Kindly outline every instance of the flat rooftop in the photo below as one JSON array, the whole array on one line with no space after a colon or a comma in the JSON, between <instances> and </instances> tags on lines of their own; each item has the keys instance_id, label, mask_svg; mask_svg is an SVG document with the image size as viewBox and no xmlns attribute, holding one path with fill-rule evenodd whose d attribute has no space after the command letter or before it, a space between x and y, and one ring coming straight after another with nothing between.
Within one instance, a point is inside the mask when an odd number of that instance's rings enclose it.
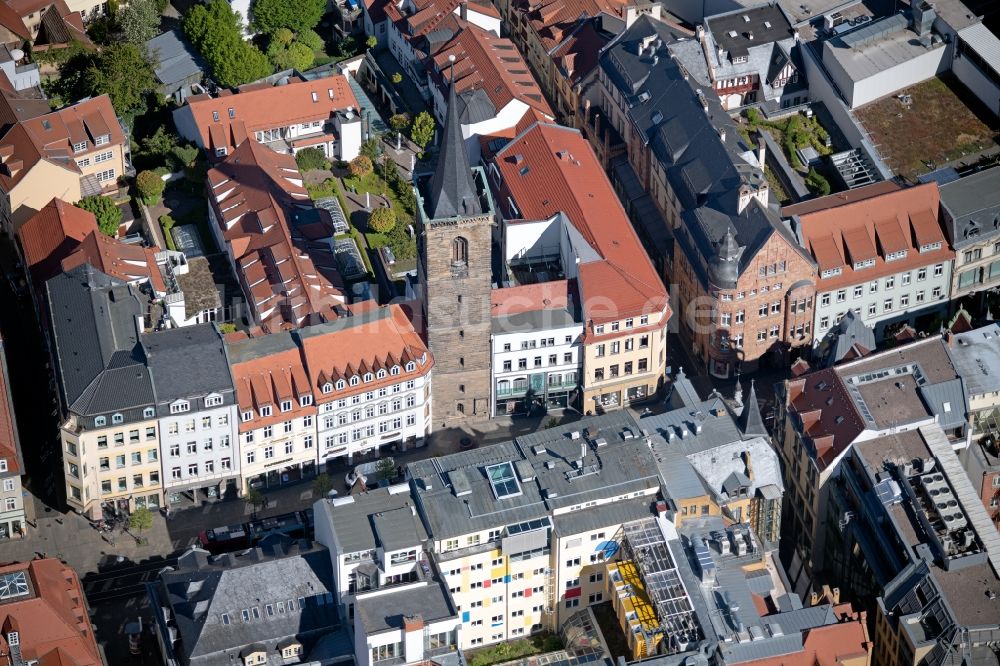
<instances>
[{"instance_id":1,"label":"flat rooftop","mask_svg":"<svg viewBox=\"0 0 1000 666\"><path fill-rule=\"evenodd\" d=\"M386 488L379 488L362 493L325 500L317 506L315 521L325 520L331 522L342 552L349 553L373 550L380 545L389 550L418 545L428 538L422 522L414 513L415 506L406 483Z\"/></svg>"},{"instance_id":2,"label":"flat rooftop","mask_svg":"<svg viewBox=\"0 0 1000 666\"><path fill-rule=\"evenodd\" d=\"M812 21L834 11L842 11L852 6L860 4L862 0L779 0L778 4L789 16L793 24L797 24Z\"/></svg>"},{"instance_id":3,"label":"flat rooftop","mask_svg":"<svg viewBox=\"0 0 1000 666\"><path fill-rule=\"evenodd\" d=\"M831 39L824 44L823 60L827 62L828 56L835 59L853 82L858 82L910 61L931 51L945 48L946 44L941 42L927 46L920 42L917 34L906 28L864 46L852 47L839 38ZM885 21L892 20L893 16L880 20ZM868 25L874 25L878 22L874 21Z\"/></svg>"},{"instance_id":4,"label":"flat rooftop","mask_svg":"<svg viewBox=\"0 0 1000 666\"><path fill-rule=\"evenodd\" d=\"M1000 325L994 323L969 332L957 334L947 347L947 352L963 379L969 395L980 395L1000 391Z\"/></svg>"},{"instance_id":5,"label":"flat rooftop","mask_svg":"<svg viewBox=\"0 0 1000 666\"><path fill-rule=\"evenodd\" d=\"M934 574L948 600L956 619L965 626L997 626L1000 622L1000 598L991 599L987 593L991 591L1000 597L1000 580L988 562L969 567L947 571L935 567Z\"/></svg>"},{"instance_id":6,"label":"flat rooftop","mask_svg":"<svg viewBox=\"0 0 1000 666\"><path fill-rule=\"evenodd\" d=\"M370 636L382 632L402 629L405 616L420 616L425 623L456 617L456 612L449 600L448 595L437 581L426 584L403 588L392 592L357 597L355 603L355 611L359 616L366 635Z\"/></svg>"}]
</instances>

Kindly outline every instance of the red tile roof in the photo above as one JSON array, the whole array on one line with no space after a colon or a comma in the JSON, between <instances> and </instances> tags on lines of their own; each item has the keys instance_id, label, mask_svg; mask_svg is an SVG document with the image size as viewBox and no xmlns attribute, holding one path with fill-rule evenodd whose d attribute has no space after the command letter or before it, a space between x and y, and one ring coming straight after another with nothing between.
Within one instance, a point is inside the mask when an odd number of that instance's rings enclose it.
<instances>
[{"instance_id":1,"label":"red tile roof","mask_svg":"<svg viewBox=\"0 0 1000 666\"><path fill-rule=\"evenodd\" d=\"M87 262L107 275L126 282L141 282L147 280L157 294L165 294L167 290L164 279L155 260L155 255L160 249L156 247L144 247L125 243L94 230L87 236L73 252L62 261L62 268L64 272Z\"/></svg>"},{"instance_id":2,"label":"red tile roof","mask_svg":"<svg viewBox=\"0 0 1000 666\"><path fill-rule=\"evenodd\" d=\"M457 93L463 93L476 88L484 90L498 113L513 100L519 100L551 119L553 114L528 66L513 43L508 39L498 37L472 24L467 24L465 28L436 51L431 61L434 75L442 89L451 76L449 57L455 55L454 72Z\"/></svg>"},{"instance_id":3,"label":"red tile roof","mask_svg":"<svg viewBox=\"0 0 1000 666\"><path fill-rule=\"evenodd\" d=\"M73 570L58 560L50 558L0 567L0 575L22 571L28 581L29 593L0 603L0 625L3 629L3 635L0 639L0 653L10 654L6 636L11 630L17 631L22 658L26 661L39 660L40 664L62 664L66 666L102 666L103 662L95 640L80 582Z\"/></svg>"},{"instance_id":4,"label":"red tile roof","mask_svg":"<svg viewBox=\"0 0 1000 666\"><path fill-rule=\"evenodd\" d=\"M226 147L229 153L249 135L262 130L290 126L306 122L332 118L335 112L349 108L359 109L359 105L346 77L338 75L314 80L291 79L286 85L253 84L232 92L227 90L218 96L200 95L189 97L185 105L174 114L189 115L201 136L203 145L213 155L216 148Z\"/></svg>"},{"instance_id":5,"label":"red tile roof","mask_svg":"<svg viewBox=\"0 0 1000 666\"><path fill-rule=\"evenodd\" d=\"M526 12L531 27L536 33L546 51L550 51L557 46L565 39L581 17L595 17L603 12L615 16L621 16L625 6L632 3L628 0L518 0L515 5L517 11Z\"/></svg>"},{"instance_id":6,"label":"red tile roof","mask_svg":"<svg viewBox=\"0 0 1000 666\"><path fill-rule=\"evenodd\" d=\"M31 134L36 142L45 152L56 151L70 155L94 151L98 148L124 144L125 138L109 97L105 95L101 95L40 117L29 119L22 123ZM98 146L95 140L103 136L109 137L108 143ZM84 150L74 151L73 144L85 144Z\"/></svg>"},{"instance_id":7,"label":"red tile roof","mask_svg":"<svg viewBox=\"0 0 1000 666\"><path fill-rule=\"evenodd\" d=\"M24 40L29 40L31 37L30 32L24 22L20 13L14 10L8 2L0 2L0 25L10 31L10 32Z\"/></svg>"},{"instance_id":8,"label":"red tile roof","mask_svg":"<svg viewBox=\"0 0 1000 666\"><path fill-rule=\"evenodd\" d=\"M804 632L802 651L743 662L744 666L841 666L845 663L861 658L866 664L870 659L873 646L867 630L865 612L856 613L852 611L849 603L833 607L838 619L838 623L815 627ZM780 614L774 618L780 624Z\"/></svg>"},{"instance_id":9,"label":"red tile roof","mask_svg":"<svg viewBox=\"0 0 1000 666\"><path fill-rule=\"evenodd\" d=\"M305 239L293 235L290 217L312 207L293 156L273 152L251 138L246 140L222 162L209 170L207 177L211 204L246 294L262 325L268 330L279 328L283 325L297 326L335 318L334 307L345 302L342 280L333 265L317 265ZM333 261L327 252L323 259Z\"/></svg>"},{"instance_id":10,"label":"red tile roof","mask_svg":"<svg viewBox=\"0 0 1000 666\"><path fill-rule=\"evenodd\" d=\"M593 20L584 20L579 22L568 38L564 41L552 52L551 56L555 65L567 79L571 85L575 85L590 74L597 66L601 49L608 43L609 39L608 35L599 31L596 27Z\"/></svg>"},{"instance_id":11,"label":"red tile roof","mask_svg":"<svg viewBox=\"0 0 1000 666\"><path fill-rule=\"evenodd\" d=\"M810 202L809 212L799 214L803 239L819 265L821 276L816 290L824 291L866 281L912 268L945 261L952 256L940 218L938 185L933 182L903 189L883 187L879 184L865 188L847 201L835 194ZM854 270L854 264L874 259L876 265ZM886 261L887 254L906 251L905 258ZM920 247L940 242L940 249L920 252ZM824 278L821 272L841 268L840 274ZM828 207L820 207L823 202L829 203ZM794 207L784 209L786 214Z\"/></svg>"},{"instance_id":12,"label":"red tile roof","mask_svg":"<svg viewBox=\"0 0 1000 666\"><path fill-rule=\"evenodd\" d=\"M11 475L19 474L23 471L21 468L20 455L16 427L16 422L13 405L6 360L6 349L0 340L0 458L7 460L7 473Z\"/></svg>"},{"instance_id":13,"label":"red tile roof","mask_svg":"<svg viewBox=\"0 0 1000 666\"><path fill-rule=\"evenodd\" d=\"M72 253L86 237L98 228L95 216L91 213L57 198L55 198L22 225L17 234L24 258L35 285L41 285L50 278L62 272L61 262Z\"/></svg>"},{"instance_id":14,"label":"red tile roof","mask_svg":"<svg viewBox=\"0 0 1000 666\"><path fill-rule=\"evenodd\" d=\"M537 123L499 151L494 161L503 180L501 201L511 198L523 220L547 220L562 211L586 243L600 256L598 260L583 258L578 267L578 285L586 319L597 322L614 320L627 316L669 310L667 293L590 145L577 130L546 123Z\"/></svg>"},{"instance_id":15,"label":"red tile roof","mask_svg":"<svg viewBox=\"0 0 1000 666\"><path fill-rule=\"evenodd\" d=\"M525 312L547 309L564 309L570 307L571 291L575 289L575 282L568 280L556 280L548 282L542 282L491 290L491 317L514 315Z\"/></svg>"},{"instance_id":16,"label":"red tile roof","mask_svg":"<svg viewBox=\"0 0 1000 666\"><path fill-rule=\"evenodd\" d=\"M787 381L789 404L788 412L795 414L804 437L813 443L817 465L820 471L824 470L850 445L865 428L865 424L842 380L834 368L827 368Z\"/></svg>"},{"instance_id":17,"label":"red tile roof","mask_svg":"<svg viewBox=\"0 0 1000 666\"><path fill-rule=\"evenodd\" d=\"M317 403L324 403L350 395L373 390L381 386L398 383L408 378L425 375L434 364L430 353L401 307L395 304L380 308L363 308L363 312L339 319L328 328L319 326L303 332L302 345L307 367ZM331 392L324 393L323 388L327 382L335 386ZM412 361L415 365L414 371L408 371L405 366ZM368 382L363 381L366 372L375 376ZM353 386L349 382L355 375L361 381ZM337 388L338 379L344 381L344 388ZM393 375L393 368L398 368L398 374Z\"/></svg>"},{"instance_id":18,"label":"red tile roof","mask_svg":"<svg viewBox=\"0 0 1000 666\"><path fill-rule=\"evenodd\" d=\"M294 347L264 355L244 362L232 363L232 370L240 413L253 411L253 421L244 422L240 417L240 433L316 412L315 405L302 406L300 398L311 394L309 382L299 349ZM258 344L256 340L234 341L227 339L227 345L233 346ZM289 412L281 412L280 403L284 400L291 400L293 409ZM264 406L272 406L271 417L260 417L260 408Z\"/></svg>"}]
</instances>

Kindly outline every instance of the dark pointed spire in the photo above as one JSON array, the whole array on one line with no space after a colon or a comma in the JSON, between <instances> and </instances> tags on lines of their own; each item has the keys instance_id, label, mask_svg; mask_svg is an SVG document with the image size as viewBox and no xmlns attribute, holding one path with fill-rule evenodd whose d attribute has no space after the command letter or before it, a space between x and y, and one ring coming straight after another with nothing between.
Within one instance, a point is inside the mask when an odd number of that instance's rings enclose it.
<instances>
[{"instance_id":1,"label":"dark pointed spire","mask_svg":"<svg viewBox=\"0 0 1000 666\"><path fill-rule=\"evenodd\" d=\"M745 438L757 436L762 436L767 437L768 433L763 423L755 391L754 381L752 379L748 398L745 402L737 423L740 430Z\"/></svg>"},{"instance_id":2,"label":"dark pointed spire","mask_svg":"<svg viewBox=\"0 0 1000 666\"><path fill-rule=\"evenodd\" d=\"M429 207L427 214L430 219L436 219L478 215L482 212L470 166L461 127L460 114L455 92L454 80L449 86L448 107L437 166L431 182Z\"/></svg>"}]
</instances>

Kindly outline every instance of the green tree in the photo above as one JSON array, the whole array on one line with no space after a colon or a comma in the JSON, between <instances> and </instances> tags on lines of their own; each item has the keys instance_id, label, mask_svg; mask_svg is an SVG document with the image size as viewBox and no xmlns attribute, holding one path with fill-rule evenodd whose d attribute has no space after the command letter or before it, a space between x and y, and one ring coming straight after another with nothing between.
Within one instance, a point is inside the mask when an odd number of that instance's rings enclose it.
<instances>
[{"instance_id":1,"label":"green tree","mask_svg":"<svg viewBox=\"0 0 1000 666\"><path fill-rule=\"evenodd\" d=\"M311 147L300 150L295 156L297 164L300 170L304 172L314 170L329 169L331 165L323 152L320 148Z\"/></svg>"},{"instance_id":2,"label":"green tree","mask_svg":"<svg viewBox=\"0 0 1000 666\"><path fill-rule=\"evenodd\" d=\"M416 244L414 239L410 235L405 224L397 223L388 234L388 245L392 251L397 261L412 259L416 257Z\"/></svg>"},{"instance_id":3,"label":"green tree","mask_svg":"<svg viewBox=\"0 0 1000 666\"><path fill-rule=\"evenodd\" d=\"M402 82L403 78L401 73L397 71L391 75L391 81L394 85L398 85Z\"/></svg>"},{"instance_id":4,"label":"green tree","mask_svg":"<svg viewBox=\"0 0 1000 666\"><path fill-rule=\"evenodd\" d=\"M432 115L426 111L422 111L416 117L410 129L412 141L423 151L433 138L436 125L435 121Z\"/></svg>"},{"instance_id":5,"label":"green tree","mask_svg":"<svg viewBox=\"0 0 1000 666\"><path fill-rule=\"evenodd\" d=\"M393 230L396 225L396 214L391 208L381 207L375 209L371 214L368 221L368 225L370 229L376 232L385 234Z\"/></svg>"},{"instance_id":6,"label":"green tree","mask_svg":"<svg viewBox=\"0 0 1000 666\"><path fill-rule=\"evenodd\" d=\"M394 131L401 132L405 131L410 124L410 116L406 113L397 113L390 117L389 124Z\"/></svg>"},{"instance_id":7,"label":"green tree","mask_svg":"<svg viewBox=\"0 0 1000 666\"><path fill-rule=\"evenodd\" d=\"M828 180L814 168L811 168L805 179L805 184L819 196L825 196L831 193L831 187Z\"/></svg>"},{"instance_id":8,"label":"green tree","mask_svg":"<svg viewBox=\"0 0 1000 666\"><path fill-rule=\"evenodd\" d=\"M141 47L131 43L118 43L104 48L93 60L85 75L86 87L91 95L107 94L117 112L129 120L146 111L146 95L158 88L153 68Z\"/></svg>"},{"instance_id":9,"label":"green tree","mask_svg":"<svg viewBox=\"0 0 1000 666\"><path fill-rule=\"evenodd\" d=\"M277 42L284 46L291 44L296 38L295 32L287 28L279 28L272 33L270 40L271 44Z\"/></svg>"},{"instance_id":10,"label":"green tree","mask_svg":"<svg viewBox=\"0 0 1000 666\"><path fill-rule=\"evenodd\" d=\"M161 159L165 159L177 145L176 138L174 134L161 125L157 129L152 135L145 137L141 140L141 152L145 155L154 158Z\"/></svg>"},{"instance_id":11,"label":"green tree","mask_svg":"<svg viewBox=\"0 0 1000 666\"><path fill-rule=\"evenodd\" d=\"M223 323L219 325L219 331L224 335L236 332L236 328L235 324L231 323Z\"/></svg>"},{"instance_id":12,"label":"green tree","mask_svg":"<svg viewBox=\"0 0 1000 666\"><path fill-rule=\"evenodd\" d=\"M263 507L266 503L266 499L258 489L254 488L250 488L243 499L251 508L254 513L258 510L258 507Z\"/></svg>"},{"instance_id":13,"label":"green tree","mask_svg":"<svg viewBox=\"0 0 1000 666\"><path fill-rule=\"evenodd\" d=\"M129 0L128 4L119 12L117 18L119 30L123 39L127 42L141 46L158 34L161 16L156 0Z\"/></svg>"},{"instance_id":14,"label":"green tree","mask_svg":"<svg viewBox=\"0 0 1000 666\"><path fill-rule=\"evenodd\" d=\"M329 491L333 489L333 482L330 476L325 473L321 473L313 480L312 487L314 497L319 498L325 497Z\"/></svg>"},{"instance_id":15,"label":"green tree","mask_svg":"<svg viewBox=\"0 0 1000 666\"><path fill-rule=\"evenodd\" d=\"M375 36L369 36L366 40L365 44L368 49L375 49L378 43Z\"/></svg>"},{"instance_id":16,"label":"green tree","mask_svg":"<svg viewBox=\"0 0 1000 666\"><path fill-rule=\"evenodd\" d=\"M185 15L182 25L184 33L205 59L216 81L224 87L235 87L270 75L273 71L267 56L249 42L243 39L242 24L239 14L233 11L227 0L211 0L206 4L197 4Z\"/></svg>"},{"instance_id":17,"label":"green tree","mask_svg":"<svg viewBox=\"0 0 1000 666\"><path fill-rule=\"evenodd\" d=\"M365 156L374 163L378 158L381 153L381 146L379 140L375 138L370 138L361 144L360 155Z\"/></svg>"},{"instance_id":18,"label":"green tree","mask_svg":"<svg viewBox=\"0 0 1000 666\"><path fill-rule=\"evenodd\" d=\"M279 71L294 69L301 71L309 68L315 60L315 55L313 51L303 44L294 41L286 47L274 44L277 48L269 48L267 55L275 69Z\"/></svg>"},{"instance_id":19,"label":"green tree","mask_svg":"<svg viewBox=\"0 0 1000 666\"><path fill-rule=\"evenodd\" d=\"M376 476L381 481L387 481L393 478L396 474L396 468L394 460L391 458L381 458L376 465Z\"/></svg>"},{"instance_id":20,"label":"green tree","mask_svg":"<svg viewBox=\"0 0 1000 666\"><path fill-rule=\"evenodd\" d=\"M129 517L128 525L130 529L135 530L140 534L145 530L152 528L152 512L147 508L143 506L135 509Z\"/></svg>"},{"instance_id":21,"label":"green tree","mask_svg":"<svg viewBox=\"0 0 1000 666\"><path fill-rule=\"evenodd\" d=\"M250 11L253 17L252 26L256 31L270 34L281 28L287 28L295 32L314 28L320 21L326 9L326 0L254 0Z\"/></svg>"},{"instance_id":22,"label":"green tree","mask_svg":"<svg viewBox=\"0 0 1000 666\"><path fill-rule=\"evenodd\" d=\"M363 178L373 171L373 163L371 159L365 155L359 155L349 162L349 173L356 178Z\"/></svg>"},{"instance_id":23,"label":"green tree","mask_svg":"<svg viewBox=\"0 0 1000 666\"><path fill-rule=\"evenodd\" d=\"M122 212L114 203L110 198L102 196L90 196L82 199L74 205L78 207L94 214L97 219L98 226L101 232L112 237L116 237L122 218Z\"/></svg>"},{"instance_id":24,"label":"green tree","mask_svg":"<svg viewBox=\"0 0 1000 666\"><path fill-rule=\"evenodd\" d=\"M158 174L153 171L146 170L139 173L136 178L136 188L143 203L148 206L156 204L159 200L165 188L166 184Z\"/></svg>"},{"instance_id":25,"label":"green tree","mask_svg":"<svg viewBox=\"0 0 1000 666\"><path fill-rule=\"evenodd\" d=\"M324 47L324 42L321 36L312 29L306 29L301 31L296 35L295 40L314 51L321 51Z\"/></svg>"},{"instance_id":26,"label":"green tree","mask_svg":"<svg viewBox=\"0 0 1000 666\"><path fill-rule=\"evenodd\" d=\"M187 144L175 146L171 151L171 155L175 162L176 168L185 168L191 166L195 161L199 154L198 149L194 144Z\"/></svg>"}]
</instances>

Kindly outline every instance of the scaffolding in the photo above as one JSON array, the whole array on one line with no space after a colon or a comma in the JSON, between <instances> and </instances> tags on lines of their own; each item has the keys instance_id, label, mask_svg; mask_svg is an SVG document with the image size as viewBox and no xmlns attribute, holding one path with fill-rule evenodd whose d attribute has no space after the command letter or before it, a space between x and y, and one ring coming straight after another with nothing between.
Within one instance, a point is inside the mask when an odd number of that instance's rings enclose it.
<instances>
[{"instance_id":1,"label":"scaffolding","mask_svg":"<svg viewBox=\"0 0 1000 666\"><path fill-rule=\"evenodd\" d=\"M644 583L646 593L653 604L663 634L662 653L673 654L685 651L693 644L701 640L702 633L696 618L693 606L662 532L655 518L647 518L624 525L621 546L621 559L635 564Z\"/></svg>"}]
</instances>

